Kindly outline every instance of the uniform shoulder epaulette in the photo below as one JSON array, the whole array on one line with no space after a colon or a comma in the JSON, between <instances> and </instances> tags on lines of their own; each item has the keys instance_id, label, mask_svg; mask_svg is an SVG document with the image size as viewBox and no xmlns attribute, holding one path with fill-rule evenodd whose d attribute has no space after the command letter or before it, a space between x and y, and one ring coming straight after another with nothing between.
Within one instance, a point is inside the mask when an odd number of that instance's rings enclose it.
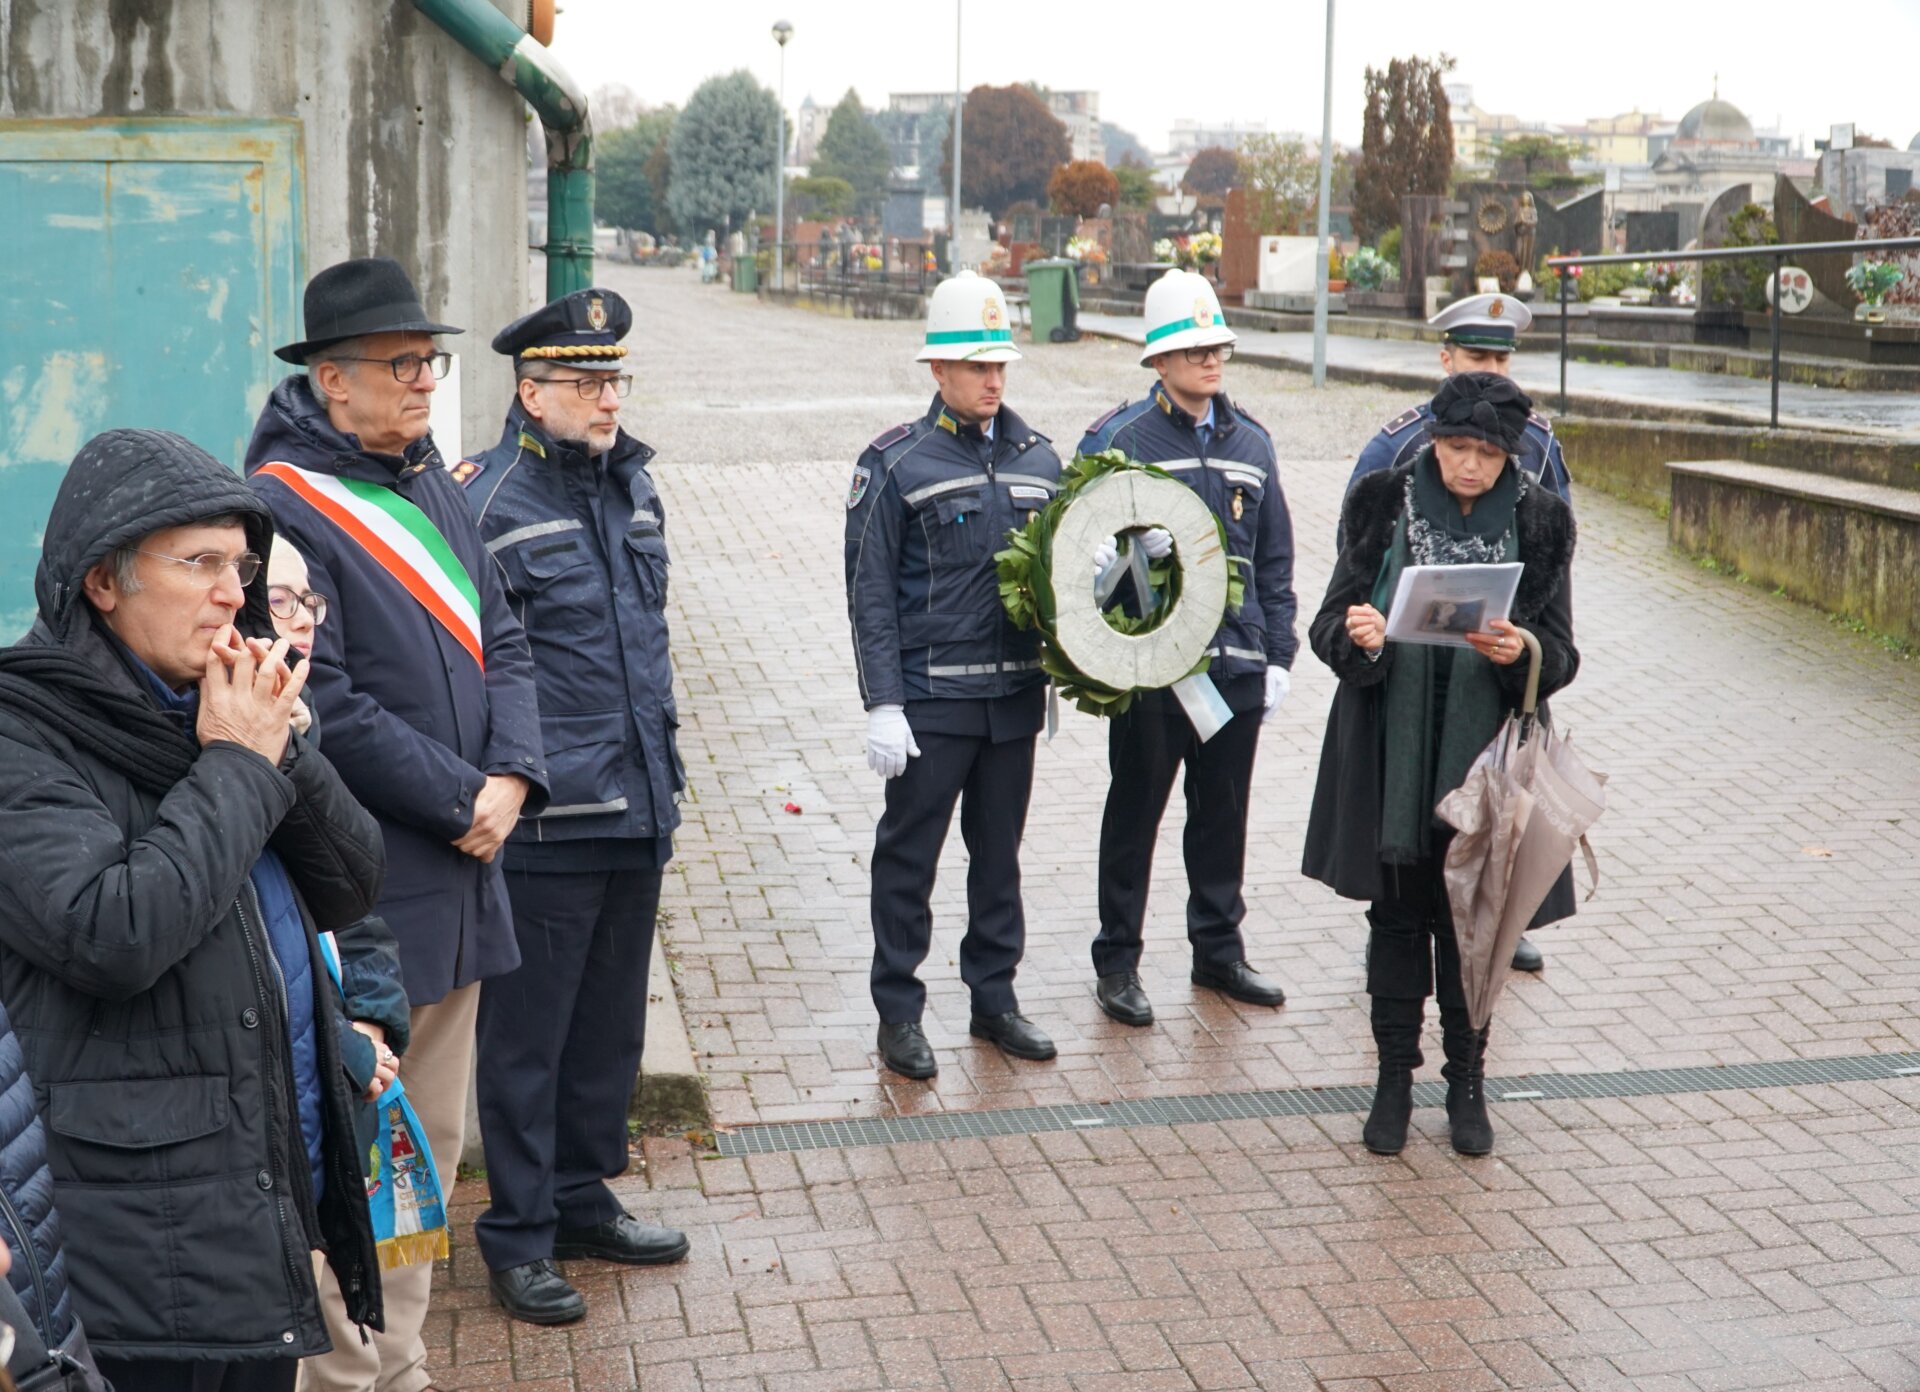
<instances>
[{"instance_id":1,"label":"uniform shoulder epaulette","mask_svg":"<svg viewBox=\"0 0 1920 1392\"><path fill-rule=\"evenodd\" d=\"M1126 409L1128 403L1123 401L1101 416L1088 427L1085 433L1090 434L1096 434L1116 418L1120 413Z\"/></svg>"},{"instance_id":2,"label":"uniform shoulder epaulette","mask_svg":"<svg viewBox=\"0 0 1920 1392\"><path fill-rule=\"evenodd\" d=\"M913 433L914 422L908 422L896 426L884 432L870 442L869 448L883 451L909 437Z\"/></svg>"},{"instance_id":3,"label":"uniform shoulder epaulette","mask_svg":"<svg viewBox=\"0 0 1920 1392\"><path fill-rule=\"evenodd\" d=\"M475 477L485 469L486 465L481 459L470 457L458 461L449 471L454 481L464 487Z\"/></svg>"},{"instance_id":4,"label":"uniform shoulder epaulette","mask_svg":"<svg viewBox=\"0 0 1920 1392\"><path fill-rule=\"evenodd\" d=\"M1408 409L1388 422L1383 428L1384 433L1396 434L1422 419L1419 406L1415 406Z\"/></svg>"},{"instance_id":5,"label":"uniform shoulder epaulette","mask_svg":"<svg viewBox=\"0 0 1920 1392\"><path fill-rule=\"evenodd\" d=\"M1551 434L1553 429L1551 421L1543 415L1536 411L1529 414L1529 423L1538 426L1547 433Z\"/></svg>"},{"instance_id":6,"label":"uniform shoulder epaulette","mask_svg":"<svg viewBox=\"0 0 1920 1392\"><path fill-rule=\"evenodd\" d=\"M1271 433L1266 426L1243 407L1235 403L1232 408L1236 416L1241 420L1252 426L1270 441Z\"/></svg>"}]
</instances>

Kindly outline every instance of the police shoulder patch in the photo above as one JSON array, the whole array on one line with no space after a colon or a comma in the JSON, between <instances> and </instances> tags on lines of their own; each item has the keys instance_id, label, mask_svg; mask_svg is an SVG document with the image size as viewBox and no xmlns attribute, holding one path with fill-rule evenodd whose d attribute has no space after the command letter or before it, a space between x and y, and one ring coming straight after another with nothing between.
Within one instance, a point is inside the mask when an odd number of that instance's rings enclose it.
<instances>
[{"instance_id":1,"label":"police shoulder patch","mask_svg":"<svg viewBox=\"0 0 1920 1392\"><path fill-rule=\"evenodd\" d=\"M486 468L485 464L477 458L467 458L458 462L449 471L454 481L464 487L468 484Z\"/></svg>"},{"instance_id":2,"label":"police shoulder patch","mask_svg":"<svg viewBox=\"0 0 1920 1392\"><path fill-rule=\"evenodd\" d=\"M1127 403L1122 402L1101 416L1088 427L1086 434L1096 434L1116 418L1126 407Z\"/></svg>"},{"instance_id":3,"label":"police shoulder patch","mask_svg":"<svg viewBox=\"0 0 1920 1392\"><path fill-rule=\"evenodd\" d=\"M1386 423L1383 429L1385 433L1396 434L1421 420L1422 416L1420 408L1415 405Z\"/></svg>"},{"instance_id":4,"label":"police shoulder patch","mask_svg":"<svg viewBox=\"0 0 1920 1392\"><path fill-rule=\"evenodd\" d=\"M868 489L872 476L872 469L863 464L857 464L854 468L851 482L849 486L846 504L847 509L851 510L858 506Z\"/></svg>"},{"instance_id":5,"label":"police shoulder patch","mask_svg":"<svg viewBox=\"0 0 1920 1392\"><path fill-rule=\"evenodd\" d=\"M878 450L883 450L904 439L912 432L912 423L905 423L886 431L871 441L869 447Z\"/></svg>"},{"instance_id":6,"label":"police shoulder patch","mask_svg":"<svg viewBox=\"0 0 1920 1392\"><path fill-rule=\"evenodd\" d=\"M1552 434L1552 425L1550 420L1538 412L1530 412L1529 417L1529 423L1539 427L1548 434Z\"/></svg>"}]
</instances>

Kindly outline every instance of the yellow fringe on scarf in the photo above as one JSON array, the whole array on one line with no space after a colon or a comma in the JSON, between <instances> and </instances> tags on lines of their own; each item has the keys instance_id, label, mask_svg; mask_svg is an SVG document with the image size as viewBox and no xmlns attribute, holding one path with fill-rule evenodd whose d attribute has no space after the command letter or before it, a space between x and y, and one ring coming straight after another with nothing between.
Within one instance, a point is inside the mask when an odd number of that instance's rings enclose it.
<instances>
[{"instance_id":1,"label":"yellow fringe on scarf","mask_svg":"<svg viewBox=\"0 0 1920 1392\"><path fill-rule=\"evenodd\" d=\"M448 1257L450 1252L448 1233L444 1226L433 1230L399 1236L379 1241L378 1252L382 1269L387 1270Z\"/></svg>"}]
</instances>

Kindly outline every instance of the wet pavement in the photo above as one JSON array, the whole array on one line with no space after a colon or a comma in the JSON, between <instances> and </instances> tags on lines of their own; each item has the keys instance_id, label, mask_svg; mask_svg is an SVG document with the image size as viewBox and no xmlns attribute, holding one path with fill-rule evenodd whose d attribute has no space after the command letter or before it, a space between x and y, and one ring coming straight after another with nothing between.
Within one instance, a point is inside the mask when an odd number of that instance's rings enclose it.
<instances>
[{"instance_id":1,"label":"wet pavement","mask_svg":"<svg viewBox=\"0 0 1920 1392\"><path fill-rule=\"evenodd\" d=\"M432 1316L438 1387L573 1389L1307 1389L1920 1387L1920 1078L1498 1103L1493 1157L1455 1157L1439 1110L1423 1108L1401 1158L1367 1156L1354 1113L841 1147L732 1159L680 1139L654 1140L622 1187L634 1212L690 1231L693 1258L667 1271L569 1265L593 1312L572 1330L511 1326L489 1307L468 1229L479 1187L462 1184L452 1277ZM1023 1009L1060 1042L1055 1063L1015 1063L971 1039L956 965L965 859L956 834L942 864L926 1023L942 1069L933 1083L904 1083L876 1066L865 876L882 789L867 769L844 610L841 533L849 468L865 441L930 398L914 325L843 320L762 305L669 273L606 269L643 325L672 325L673 351L649 354L626 418L660 452L689 803L663 902L663 933L693 1044L723 1127L1370 1083L1360 911L1298 875L1301 840L1332 681L1304 652L1291 699L1263 734L1253 793L1245 931L1252 961L1288 986L1283 1010L1243 1008L1187 983L1177 797L1163 826L1142 974L1160 1019L1147 1031L1107 1021L1091 997L1095 834L1106 785L1104 729L1072 711L1040 757L1023 865L1030 944L1018 983ZM1576 590L1583 674L1556 705L1559 722L1611 778L1599 891L1574 920L1539 934L1548 969L1511 987L1493 1027L1489 1069L1506 1077L1890 1055L1920 1049L1920 669L1817 614L1697 567L1666 549L1664 523L1607 497L1581 494ZM1274 432L1297 531L1303 632L1331 566L1334 514L1353 454L1405 394L1349 385L1311 392L1302 376L1235 361L1228 389ZM1069 450L1080 427L1146 382L1123 344L1040 347L1011 371L1010 404Z\"/></svg>"}]
</instances>

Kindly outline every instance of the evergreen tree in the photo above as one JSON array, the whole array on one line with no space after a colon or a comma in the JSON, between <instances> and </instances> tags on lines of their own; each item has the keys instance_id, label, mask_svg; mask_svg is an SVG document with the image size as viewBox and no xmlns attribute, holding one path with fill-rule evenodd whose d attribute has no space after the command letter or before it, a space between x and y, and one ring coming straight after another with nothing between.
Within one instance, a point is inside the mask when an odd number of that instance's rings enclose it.
<instances>
[{"instance_id":1,"label":"evergreen tree","mask_svg":"<svg viewBox=\"0 0 1920 1392\"><path fill-rule=\"evenodd\" d=\"M725 232L742 224L750 213L771 213L775 203L775 168L785 153L776 150L778 115L777 98L743 69L702 82L675 123L666 145L672 173L667 205L681 231L696 238L710 228Z\"/></svg>"},{"instance_id":2,"label":"evergreen tree","mask_svg":"<svg viewBox=\"0 0 1920 1392\"><path fill-rule=\"evenodd\" d=\"M1450 103L1443 80L1454 65L1453 59L1443 54L1436 62L1417 57L1391 60L1386 70L1365 69L1366 105L1361 154L1355 173L1353 224L1356 236L1368 242L1400 222L1403 195L1443 195L1451 184L1454 156Z\"/></svg>"},{"instance_id":3,"label":"evergreen tree","mask_svg":"<svg viewBox=\"0 0 1920 1392\"><path fill-rule=\"evenodd\" d=\"M853 187L857 208L863 213L876 213L884 201L892 167L889 145L862 106L856 91L851 87L832 111L808 174L814 178L839 178Z\"/></svg>"}]
</instances>

